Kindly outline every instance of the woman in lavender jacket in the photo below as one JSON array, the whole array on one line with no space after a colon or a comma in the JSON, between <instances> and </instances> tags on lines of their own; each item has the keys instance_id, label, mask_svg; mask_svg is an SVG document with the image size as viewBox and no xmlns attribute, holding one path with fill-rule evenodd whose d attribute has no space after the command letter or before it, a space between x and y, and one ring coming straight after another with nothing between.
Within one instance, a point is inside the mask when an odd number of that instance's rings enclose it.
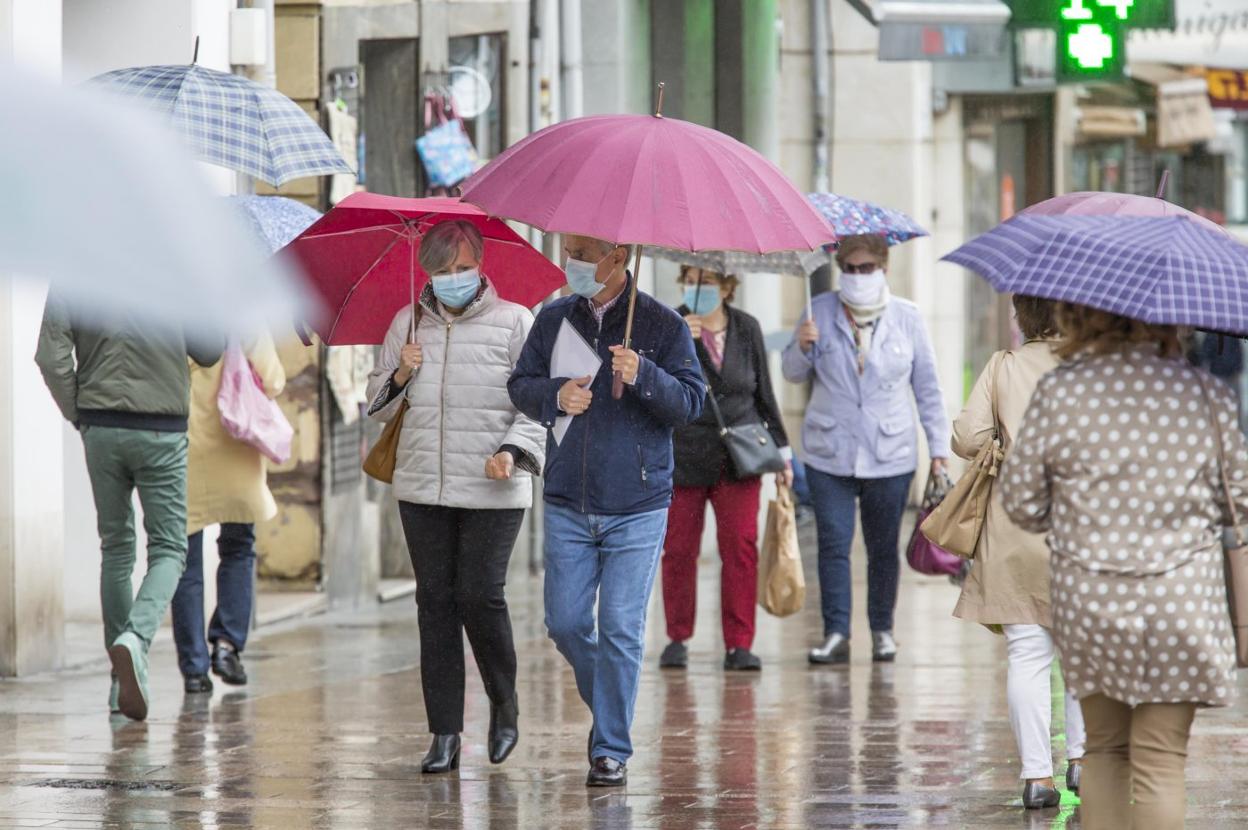
<instances>
[{"instance_id":1,"label":"woman in lavender jacket","mask_svg":"<svg viewBox=\"0 0 1248 830\"><path fill-rule=\"evenodd\" d=\"M861 513L868 558L868 613L875 661L893 661L897 646L892 632L899 577L899 530L919 454L912 394L926 435L934 473L942 471L949 452L950 427L938 381L932 344L918 310L912 303L890 296L886 281L888 249L883 237L865 235L842 238L836 256L841 271L840 292L821 295L813 301L813 320L804 320L783 355L783 375L792 382L814 381L802 431L803 456L816 515L824 641L808 653L811 664L840 663L849 661L852 590L850 551L854 533L856 503Z\"/></svg>"}]
</instances>

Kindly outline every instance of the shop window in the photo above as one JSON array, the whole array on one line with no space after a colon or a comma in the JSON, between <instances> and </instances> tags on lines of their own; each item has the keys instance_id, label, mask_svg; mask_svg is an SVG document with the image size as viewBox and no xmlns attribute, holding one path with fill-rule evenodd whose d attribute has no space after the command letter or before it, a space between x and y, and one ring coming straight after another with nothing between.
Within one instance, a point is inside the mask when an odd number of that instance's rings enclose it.
<instances>
[{"instance_id":1,"label":"shop window","mask_svg":"<svg viewBox=\"0 0 1248 830\"><path fill-rule=\"evenodd\" d=\"M505 34L498 33L456 37L449 40L450 66L448 84L459 115L480 157L488 160L498 155L505 148L505 127L504 123L506 40Z\"/></svg>"},{"instance_id":2,"label":"shop window","mask_svg":"<svg viewBox=\"0 0 1248 830\"><path fill-rule=\"evenodd\" d=\"M1243 225L1248 223L1248 121L1236 121L1233 126L1233 140L1225 157L1225 193L1227 221L1231 224Z\"/></svg>"}]
</instances>

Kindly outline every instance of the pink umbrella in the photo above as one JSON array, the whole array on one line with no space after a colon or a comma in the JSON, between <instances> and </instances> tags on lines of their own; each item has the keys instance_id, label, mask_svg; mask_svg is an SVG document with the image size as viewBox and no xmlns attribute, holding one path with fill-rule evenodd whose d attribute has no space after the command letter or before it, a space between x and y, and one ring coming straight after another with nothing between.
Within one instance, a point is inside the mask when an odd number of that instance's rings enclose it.
<instances>
[{"instance_id":1,"label":"pink umbrella","mask_svg":"<svg viewBox=\"0 0 1248 830\"><path fill-rule=\"evenodd\" d=\"M454 198L412 199L357 192L347 197L287 246L330 313L312 326L328 345L380 344L395 314L406 304L415 302L416 293L428 278L417 262L419 247L426 232L440 222L453 219L468 219L480 229L486 243L481 268L502 297L528 307L535 305L565 282L561 271L502 221Z\"/></svg>"},{"instance_id":2,"label":"pink umbrella","mask_svg":"<svg viewBox=\"0 0 1248 830\"><path fill-rule=\"evenodd\" d=\"M748 146L716 130L656 115L590 116L555 124L518 142L468 180L462 197L492 215L520 221L546 231L589 236L622 244L636 244L639 264L642 244L686 251L737 251L759 254L786 251L810 251L837 240L830 225L776 166ZM635 279L630 294L625 346L629 345L636 291ZM617 376L616 397L623 391ZM658 109L661 113L662 88L660 84Z\"/></svg>"},{"instance_id":3,"label":"pink umbrella","mask_svg":"<svg viewBox=\"0 0 1248 830\"><path fill-rule=\"evenodd\" d=\"M1184 216L1196 223L1221 234L1229 236L1225 228L1204 217L1158 197L1109 192L1076 192L1052 198L1028 207L1021 214L1046 215L1116 215L1150 217Z\"/></svg>"}]
</instances>

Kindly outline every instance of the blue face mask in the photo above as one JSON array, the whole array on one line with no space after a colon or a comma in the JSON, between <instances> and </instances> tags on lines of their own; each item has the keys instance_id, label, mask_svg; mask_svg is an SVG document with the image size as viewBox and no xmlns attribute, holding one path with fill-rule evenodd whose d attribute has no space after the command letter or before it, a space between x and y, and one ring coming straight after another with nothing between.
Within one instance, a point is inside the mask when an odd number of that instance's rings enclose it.
<instances>
[{"instance_id":1,"label":"blue face mask","mask_svg":"<svg viewBox=\"0 0 1248 830\"><path fill-rule=\"evenodd\" d=\"M721 297L718 287L704 284L700 286L696 285L690 285L685 287L684 304L694 315L702 316L711 313L721 305Z\"/></svg>"},{"instance_id":2,"label":"blue face mask","mask_svg":"<svg viewBox=\"0 0 1248 830\"><path fill-rule=\"evenodd\" d=\"M432 289L435 296L443 305L453 309L460 309L468 305L478 294L481 284L481 279L478 269L451 274L432 277Z\"/></svg>"},{"instance_id":3,"label":"blue face mask","mask_svg":"<svg viewBox=\"0 0 1248 830\"><path fill-rule=\"evenodd\" d=\"M565 264L565 274L568 285L573 292L588 299L594 297L604 289L605 285L596 281L596 275L598 266L602 261L595 263L569 258Z\"/></svg>"}]
</instances>

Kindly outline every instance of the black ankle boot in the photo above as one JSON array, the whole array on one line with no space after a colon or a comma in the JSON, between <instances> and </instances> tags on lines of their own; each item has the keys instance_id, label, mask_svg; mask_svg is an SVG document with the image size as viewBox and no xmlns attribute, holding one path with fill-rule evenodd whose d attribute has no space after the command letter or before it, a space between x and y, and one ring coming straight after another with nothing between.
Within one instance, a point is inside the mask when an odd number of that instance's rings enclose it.
<instances>
[{"instance_id":1,"label":"black ankle boot","mask_svg":"<svg viewBox=\"0 0 1248 830\"><path fill-rule=\"evenodd\" d=\"M422 773L430 774L443 773L453 770L458 769L461 745L460 735L456 734L450 735L435 735L429 751L423 760L421 766Z\"/></svg>"},{"instance_id":2,"label":"black ankle boot","mask_svg":"<svg viewBox=\"0 0 1248 830\"><path fill-rule=\"evenodd\" d=\"M501 705L491 704L491 714L488 747L490 761L494 764L502 764L518 743L518 701L514 695L511 700Z\"/></svg>"}]
</instances>

